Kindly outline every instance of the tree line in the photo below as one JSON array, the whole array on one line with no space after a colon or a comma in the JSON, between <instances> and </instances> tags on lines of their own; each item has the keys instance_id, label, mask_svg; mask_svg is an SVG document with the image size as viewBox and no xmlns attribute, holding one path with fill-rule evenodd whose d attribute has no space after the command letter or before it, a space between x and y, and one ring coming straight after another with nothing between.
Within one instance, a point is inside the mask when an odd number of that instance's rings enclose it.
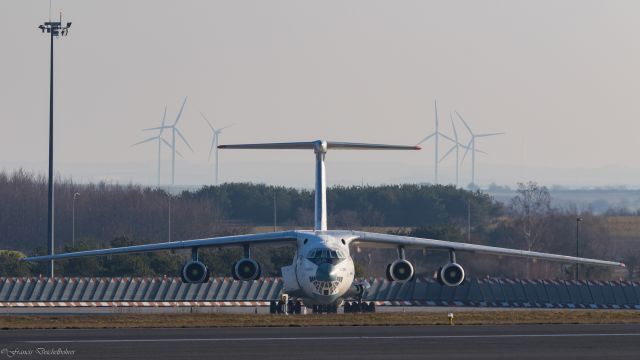
<instances>
[{"instance_id":1,"label":"tree line","mask_svg":"<svg viewBox=\"0 0 640 360\"><path fill-rule=\"evenodd\" d=\"M576 217L582 217L579 256L614 259L636 265L635 252L609 246L609 236L604 217L578 211L574 208L562 209L552 208L548 189L534 183L520 184L516 196L507 204L498 203L482 191L469 191L451 186L406 184L402 185L332 187L327 193L329 227L348 229L379 227L391 233L529 250L575 255ZM313 227L313 191L308 190L247 183L231 183L172 194L162 189L131 185L106 184L78 184L69 179L56 179L55 228L57 252L209 237L252 232L254 227L273 226L275 205L278 229L304 229ZM47 190L45 178L20 170L10 173L0 172L0 249L13 251L0 252L0 275L45 273L45 264L25 264L18 261L19 251L27 254L46 253ZM177 275L188 256L182 253L159 252L147 254L126 255L59 261L59 274L100 276ZM472 275L489 276L571 278L575 268L566 265L543 262L535 264L530 260L477 256L462 253L457 256ZM395 254L384 250L354 252L360 275L380 276ZM290 263L295 248L262 248L253 252L261 263L266 276L278 276L280 267ZM241 257L240 249L205 249L201 255L214 274L227 275L232 263ZM422 275L427 276L446 261L446 253L421 251L409 253ZM586 267L581 270L585 276L604 279L613 275L609 269ZM75 246L72 243L73 196L77 192L75 204ZM628 277L636 277L632 265Z\"/></svg>"}]
</instances>

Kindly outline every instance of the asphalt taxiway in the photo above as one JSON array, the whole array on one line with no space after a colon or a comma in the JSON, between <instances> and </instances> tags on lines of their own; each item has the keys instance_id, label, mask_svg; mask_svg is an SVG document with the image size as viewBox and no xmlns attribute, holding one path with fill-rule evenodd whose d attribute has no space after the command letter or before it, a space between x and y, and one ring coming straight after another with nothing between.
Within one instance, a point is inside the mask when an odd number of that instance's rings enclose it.
<instances>
[{"instance_id":1,"label":"asphalt taxiway","mask_svg":"<svg viewBox=\"0 0 640 360\"><path fill-rule=\"evenodd\" d=\"M38 352L48 352L57 358L96 359L166 359L187 358L228 359L395 359L469 359L515 359L636 359L640 357L640 325L514 325L510 326L400 326L378 327L224 328L190 329L107 329L85 330L0 330L0 357L7 357L13 350L14 358L43 357ZM25 355L30 351L36 355Z\"/></svg>"}]
</instances>

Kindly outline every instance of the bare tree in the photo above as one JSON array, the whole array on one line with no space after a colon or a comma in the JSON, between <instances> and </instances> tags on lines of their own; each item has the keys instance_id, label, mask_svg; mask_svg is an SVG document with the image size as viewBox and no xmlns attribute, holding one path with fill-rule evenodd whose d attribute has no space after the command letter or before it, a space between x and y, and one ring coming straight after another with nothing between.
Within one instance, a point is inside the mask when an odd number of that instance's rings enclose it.
<instances>
[{"instance_id":1,"label":"bare tree","mask_svg":"<svg viewBox=\"0 0 640 360\"><path fill-rule=\"evenodd\" d=\"M551 197L548 189L544 186L540 186L534 182L528 182L527 184L519 183L518 186L517 195L512 199L510 208L513 214L514 222L515 227L519 230L527 250L534 250L539 244L545 233L547 225L546 217L552 213L551 204Z\"/></svg>"}]
</instances>

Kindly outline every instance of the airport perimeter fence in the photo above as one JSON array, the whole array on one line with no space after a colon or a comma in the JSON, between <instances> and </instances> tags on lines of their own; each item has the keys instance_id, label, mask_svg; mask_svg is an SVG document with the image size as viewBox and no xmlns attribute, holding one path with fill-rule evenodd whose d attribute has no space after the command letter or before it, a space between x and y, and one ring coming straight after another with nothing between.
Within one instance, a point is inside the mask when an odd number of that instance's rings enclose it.
<instances>
[{"instance_id":1,"label":"airport perimeter fence","mask_svg":"<svg viewBox=\"0 0 640 360\"><path fill-rule=\"evenodd\" d=\"M0 277L0 307L57 307L61 306L96 307L235 306L268 306L270 301L279 299L282 289L282 281L278 278L265 278L253 281L236 281L230 278L214 278L204 284L183 284L179 278L165 277L144 277L98 278L82 277L38 278ZM445 306L551 308L632 309L640 309L640 283L624 281L527 280L502 278L479 279L471 278L458 287L443 286L431 279L421 278L402 284L379 278L366 278L371 285L365 296L365 301L374 301L377 305L398 306Z\"/></svg>"}]
</instances>

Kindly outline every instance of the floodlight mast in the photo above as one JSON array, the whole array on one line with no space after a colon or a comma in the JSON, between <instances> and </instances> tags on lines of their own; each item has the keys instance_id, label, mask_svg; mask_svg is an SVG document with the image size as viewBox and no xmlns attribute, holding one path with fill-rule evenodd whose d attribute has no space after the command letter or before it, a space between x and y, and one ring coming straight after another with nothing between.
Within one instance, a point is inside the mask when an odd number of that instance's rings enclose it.
<instances>
[{"instance_id":1,"label":"floodlight mast","mask_svg":"<svg viewBox=\"0 0 640 360\"><path fill-rule=\"evenodd\" d=\"M54 37L62 36L66 36L71 25L69 21L64 27L62 24L62 12L60 12L60 21L56 22L49 21L37 27L43 32L50 35L50 105L49 128L49 157L48 180L48 251L50 255L54 255L55 251L54 246L54 184L53 161L53 124L54 78ZM49 276L54 278L54 262L50 259L49 272Z\"/></svg>"}]
</instances>

